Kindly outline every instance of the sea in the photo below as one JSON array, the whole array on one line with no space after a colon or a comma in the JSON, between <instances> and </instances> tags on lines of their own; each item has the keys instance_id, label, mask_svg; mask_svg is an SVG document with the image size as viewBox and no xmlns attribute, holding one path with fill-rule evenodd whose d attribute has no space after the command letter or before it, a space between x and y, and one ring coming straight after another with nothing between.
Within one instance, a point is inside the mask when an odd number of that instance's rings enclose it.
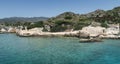
<instances>
[{"instance_id":1,"label":"sea","mask_svg":"<svg viewBox=\"0 0 120 64\"><path fill-rule=\"evenodd\" d=\"M17 34L0 34L0 64L120 64L120 40L110 39L106 39L102 41L104 42L85 43L81 43L78 38L68 37L20 37L15 35Z\"/></svg>"}]
</instances>

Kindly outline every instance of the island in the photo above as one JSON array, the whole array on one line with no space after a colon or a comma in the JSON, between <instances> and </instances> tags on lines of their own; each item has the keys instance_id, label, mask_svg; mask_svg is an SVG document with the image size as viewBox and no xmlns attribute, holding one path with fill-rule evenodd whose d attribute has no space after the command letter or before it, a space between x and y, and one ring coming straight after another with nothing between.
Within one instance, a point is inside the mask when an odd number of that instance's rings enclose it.
<instances>
[{"instance_id":1,"label":"island","mask_svg":"<svg viewBox=\"0 0 120 64\"><path fill-rule=\"evenodd\" d=\"M19 21L15 19L18 19L18 17L10 18L8 18L0 19L0 32L1 34L6 33L16 33L17 36L24 37L41 36L41 37L45 36L50 37L62 36L63 37L71 37L86 38L90 38L90 37L94 38L111 39L120 39L120 11L120 7L116 7L111 10L104 11L99 9L89 13L85 14L76 14L72 12L65 12L55 17L47 18L43 18L38 20L34 20L37 18L27 18L27 21L26 18L19 18L19 19L23 19ZM33 20L30 20L31 19ZM7 22L8 21L10 22Z\"/></svg>"}]
</instances>

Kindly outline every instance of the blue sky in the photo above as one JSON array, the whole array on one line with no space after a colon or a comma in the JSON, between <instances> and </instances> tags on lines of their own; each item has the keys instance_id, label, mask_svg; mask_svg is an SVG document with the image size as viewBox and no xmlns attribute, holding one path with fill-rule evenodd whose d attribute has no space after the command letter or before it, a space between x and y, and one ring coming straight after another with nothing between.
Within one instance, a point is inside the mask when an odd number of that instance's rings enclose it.
<instances>
[{"instance_id":1,"label":"blue sky","mask_svg":"<svg viewBox=\"0 0 120 64\"><path fill-rule=\"evenodd\" d=\"M0 18L11 17L16 17L14 16L21 17L38 17L42 16L46 17L50 17L58 15L61 13L69 11L81 14L91 12L97 9L99 9L108 10L118 6L120 6L120 0L0 0Z\"/></svg>"}]
</instances>

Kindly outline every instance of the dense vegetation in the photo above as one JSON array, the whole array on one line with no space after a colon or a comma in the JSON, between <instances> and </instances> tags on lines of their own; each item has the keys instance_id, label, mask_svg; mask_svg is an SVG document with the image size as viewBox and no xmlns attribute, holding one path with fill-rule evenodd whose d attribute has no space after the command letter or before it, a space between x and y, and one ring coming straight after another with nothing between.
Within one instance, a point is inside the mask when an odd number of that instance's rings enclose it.
<instances>
[{"instance_id":1,"label":"dense vegetation","mask_svg":"<svg viewBox=\"0 0 120 64\"><path fill-rule=\"evenodd\" d=\"M108 25L109 24L113 24L120 23L120 7L115 7L114 9L106 11L98 9L98 10L91 12L87 14L76 14L72 12L65 12L55 17L50 18L46 20L41 20L43 21L39 20L38 22L29 22L31 21L27 22L24 22L18 21L14 23L3 22L6 24L4 25L10 26L8 25L17 26L21 25L26 26L30 29L30 28L39 27L45 27L46 25L50 27L52 32L63 31L70 31L71 29L73 30L77 30L82 29L82 27L90 25L96 26L100 25L98 26L106 27L107 29ZM8 20L11 21L13 20Z\"/></svg>"}]
</instances>

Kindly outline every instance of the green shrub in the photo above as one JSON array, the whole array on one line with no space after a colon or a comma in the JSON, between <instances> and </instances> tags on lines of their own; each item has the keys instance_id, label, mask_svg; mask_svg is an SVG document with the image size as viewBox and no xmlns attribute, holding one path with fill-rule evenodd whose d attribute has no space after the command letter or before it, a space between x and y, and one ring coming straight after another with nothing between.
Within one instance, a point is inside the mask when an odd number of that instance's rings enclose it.
<instances>
[{"instance_id":1,"label":"green shrub","mask_svg":"<svg viewBox=\"0 0 120 64\"><path fill-rule=\"evenodd\" d=\"M73 18L71 16L67 16L63 19L70 20Z\"/></svg>"}]
</instances>

